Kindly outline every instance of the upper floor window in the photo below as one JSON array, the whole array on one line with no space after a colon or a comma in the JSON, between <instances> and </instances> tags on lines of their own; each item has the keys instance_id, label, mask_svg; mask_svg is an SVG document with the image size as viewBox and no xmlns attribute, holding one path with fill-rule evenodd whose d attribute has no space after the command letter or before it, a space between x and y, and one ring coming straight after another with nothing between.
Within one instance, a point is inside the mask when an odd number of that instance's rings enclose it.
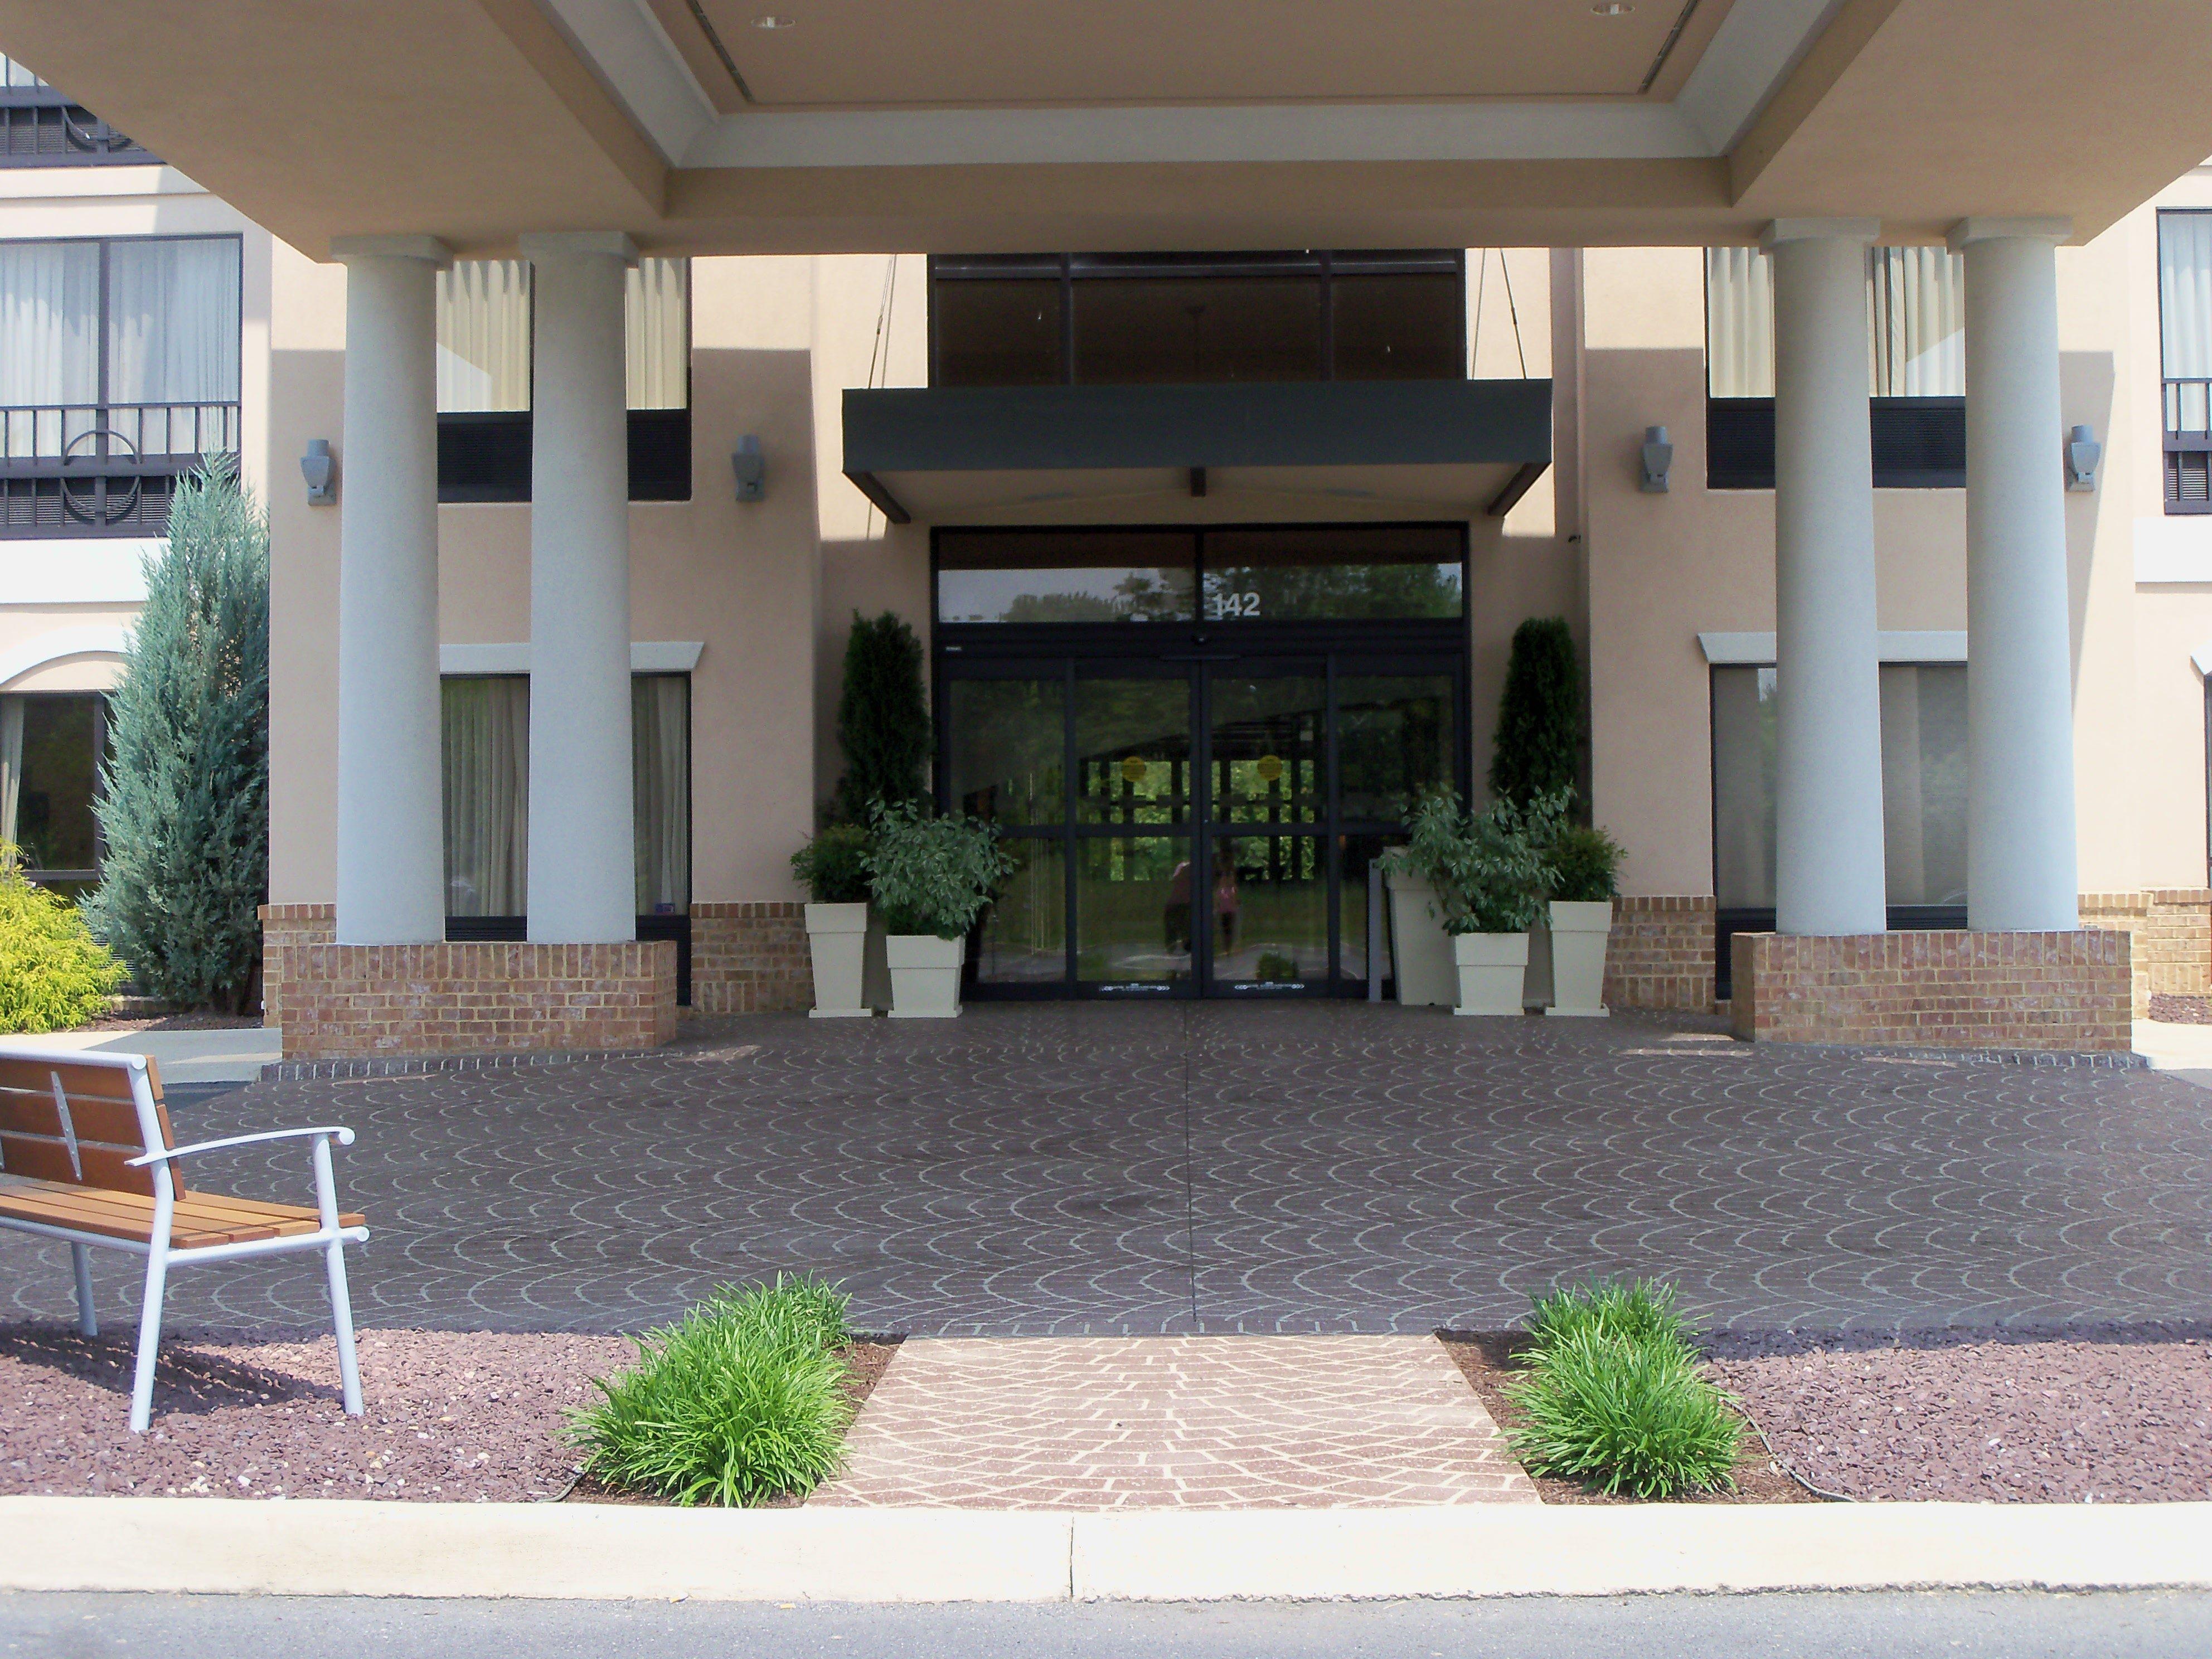
<instances>
[{"instance_id":1,"label":"upper floor window","mask_svg":"<svg viewBox=\"0 0 2212 1659\"><path fill-rule=\"evenodd\" d=\"M176 477L198 466L204 456L239 448L240 243L235 236L0 242L0 535L160 534Z\"/></svg>"},{"instance_id":2,"label":"upper floor window","mask_svg":"<svg viewBox=\"0 0 2212 1659\"><path fill-rule=\"evenodd\" d=\"M1964 260L1943 248L1876 247L1867 259L1868 381L1872 410L1875 484L1883 488L1960 488L1965 483ZM1715 489L1771 489L1773 484L1775 355L1771 259L1759 249L1714 248L1706 250L1708 404L1708 483Z\"/></svg>"},{"instance_id":3,"label":"upper floor window","mask_svg":"<svg viewBox=\"0 0 2212 1659\"><path fill-rule=\"evenodd\" d=\"M1455 379L1466 374L1464 254L1450 251L1155 255L1085 254L936 257L930 263L931 384L940 386L1074 384L1179 384L1281 380Z\"/></svg>"},{"instance_id":4,"label":"upper floor window","mask_svg":"<svg viewBox=\"0 0 2212 1659\"><path fill-rule=\"evenodd\" d=\"M2158 215L2163 401L2165 504L2168 514L2212 514L2212 211L2167 210Z\"/></svg>"},{"instance_id":5,"label":"upper floor window","mask_svg":"<svg viewBox=\"0 0 2212 1659\"><path fill-rule=\"evenodd\" d=\"M436 370L441 500L449 501L523 501L530 496L532 325L531 268L526 260L460 261L438 277ZM689 261L648 258L628 272L625 296L626 382L632 500L685 500L690 495Z\"/></svg>"},{"instance_id":6,"label":"upper floor window","mask_svg":"<svg viewBox=\"0 0 2212 1659\"><path fill-rule=\"evenodd\" d=\"M140 165L152 164L156 158L57 90L22 64L0 54L0 166L55 166L120 162Z\"/></svg>"}]
</instances>

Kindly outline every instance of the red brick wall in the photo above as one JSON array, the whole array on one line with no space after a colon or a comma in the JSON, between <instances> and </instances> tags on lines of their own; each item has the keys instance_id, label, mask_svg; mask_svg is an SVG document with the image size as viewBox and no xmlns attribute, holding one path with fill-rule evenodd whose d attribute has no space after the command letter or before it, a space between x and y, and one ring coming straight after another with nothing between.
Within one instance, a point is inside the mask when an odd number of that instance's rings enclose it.
<instances>
[{"instance_id":1,"label":"red brick wall","mask_svg":"<svg viewBox=\"0 0 2212 1659\"><path fill-rule=\"evenodd\" d=\"M263 1020L265 1027L281 1027L285 981L295 973L294 953L301 945L332 943L335 934L335 905L325 904L262 905L257 912L264 927Z\"/></svg>"},{"instance_id":2,"label":"red brick wall","mask_svg":"<svg viewBox=\"0 0 2212 1659\"><path fill-rule=\"evenodd\" d=\"M812 1006L812 981L802 904L796 902L697 903L692 907L692 1009L699 1013L742 1013L805 1010Z\"/></svg>"},{"instance_id":3,"label":"red brick wall","mask_svg":"<svg viewBox=\"0 0 2212 1659\"><path fill-rule=\"evenodd\" d=\"M2132 1045L2130 939L2125 932L2088 930L2052 933L1900 933L1847 937L1797 937L1739 933L1733 938L1733 1024L1738 1038L1756 1041L2095 1053L2127 1051Z\"/></svg>"},{"instance_id":4,"label":"red brick wall","mask_svg":"<svg viewBox=\"0 0 2212 1659\"><path fill-rule=\"evenodd\" d=\"M1608 1006L1709 1012L1715 1007L1716 902L1711 897L1642 897L1616 899L1607 963L1605 997Z\"/></svg>"},{"instance_id":5,"label":"red brick wall","mask_svg":"<svg viewBox=\"0 0 2212 1659\"><path fill-rule=\"evenodd\" d=\"M672 1041L677 1027L675 944L658 941L583 945L471 942L413 945L343 945L327 942L288 944L278 1015L285 1058L322 1059L647 1048Z\"/></svg>"},{"instance_id":6,"label":"red brick wall","mask_svg":"<svg viewBox=\"0 0 2212 1659\"><path fill-rule=\"evenodd\" d=\"M2083 927L2127 932L2133 939L2133 1012L2135 1018L2148 1018L2152 995L2204 996L2212 993L2212 892L2203 890L2157 890L2143 893L2083 894L2079 901Z\"/></svg>"}]
</instances>

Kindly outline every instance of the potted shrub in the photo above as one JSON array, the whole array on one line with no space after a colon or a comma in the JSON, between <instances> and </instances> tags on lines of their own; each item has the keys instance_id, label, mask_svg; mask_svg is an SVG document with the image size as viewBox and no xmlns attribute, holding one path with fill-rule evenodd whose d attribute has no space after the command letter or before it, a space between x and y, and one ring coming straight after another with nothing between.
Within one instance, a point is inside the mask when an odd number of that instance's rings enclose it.
<instances>
[{"instance_id":1,"label":"potted shrub","mask_svg":"<svg viewBox=\"0 0 2212 1659\"><path fill-rule=\"evenodd\" d=\"M1547 859L1555 872L1548 908L1553 994L1548 1014L1574 1017L1605 1017L1608 1012L1602 1000L1607 951L1622 850L1602 829L1571 823L1561 829L1552 842Z\"/></svg>"},{"instance_id":2,"label":"potted shrub","mask_svg":"<svg viewBox=\"0 0 2212 1659\"><path fill-rule=\"evenodd\" d=\"M805 910L815 995L811 1018L866 1018L874 1012L869 993L870 968L884 956L884 933L880 924L871 924L869 876L864 860L867 845L867 832L855 824L832 824L811 839L791 860L794 876L809 895Z\"/></svg>"},{"instance_id":3,"label":"potted shrub","mask_svg":"<svg viewBox=\"0 0 2212 1659\"><path fill-rule=\"evenodd\" d=\"M929 817L917 801L875 808L870 845L863 856L876 903L885 924L893 1018L951 1018L961 1013L960 988L968 936L1002 879L1015 868L989 824L960 817Z\"/></svg>"},{"instance_id":4,"label":"potted shrub","mask_svg":"<svg viewBox=\"0 0 2212 1659\"><path fill-rule=\"evenodd\" d=\"M1503 799L1479 815L1463 814L1455 793L1438 790L1424 798L1413 817L1407 860L1429 875L1445 933L1451 938L1460 994L1455 1013L1517 1015L1522 1012L1522 990L1528 959L1528 930L1538 918L1553 873L1541 850L1554 836L1563 799L1550 796L1525 810Z\"/></svg>"}]
</instances>

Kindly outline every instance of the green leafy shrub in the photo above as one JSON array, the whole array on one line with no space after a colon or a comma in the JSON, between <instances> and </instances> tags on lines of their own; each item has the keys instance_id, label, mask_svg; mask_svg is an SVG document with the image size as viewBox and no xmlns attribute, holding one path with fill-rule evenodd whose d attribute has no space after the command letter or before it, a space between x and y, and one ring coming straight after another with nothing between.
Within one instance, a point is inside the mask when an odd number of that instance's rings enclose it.
<instances>
[{"instance_id":1,"label":"green leafy shrub","mask_svg":"<svg viewBox=\"0 0 2212 1659\"><path fill-rule=\"evenodd\" d=\"M823 904L862 902L870 897L869 877L865 860L868 845L868 832L859 824L840 823L825 827L791 858L794 877L807 891L811 902Z\"/></svg>"},{"instance_id":2,"label":"green leafy shrub","mask_svg":"<svg viewBox=\"0 0 2212 1659\"><path fill-rule=\"evenodd\" d=\"M1540 799L1525 808L1503 798L1479 815L1463 812L1455 791L1439 787L1425 793L1411 815L1407 844L1385 855L1392 866L1424 877L1432 884L1444 930L1451 934L1504 934L1526 931L1539 917L1556 876L1545 852L1555 838L1570 799L1564 793Z\"/></svg>"},{"instance_id":3,"label":"green leafy shrub","mask_svg":"<svg viewBox=\"0 0 2212 1659\"><path fill-rule=\"evenodd\" d=\"M572 1417L570 1437L586 1449L586 1471L611 1486L651 1493L680 1504L750 1507L785 1495L804 1495L836 1472L854 1410L842 1389L846 1369L833 1350L848 1341L844 1317L848 1298L820 1279L779 1278L773 1285L720 1291L678 1322L639 1338L639 1364L615 1380L594 1379L605 1399Z\"/></svg>"},{"instance_id":4,"label":"green leafy shrub","mask_svg":"<svg viewBox=\"0 0 2212 1659\"><path fill-rule=\"evenodd\" d=\"M1573 902L1608 902L1619 895L1618 874L1624 851L1602 829L1569 823L1560 829L1547 852L1555 873L1550 896L1554 900Z\"/></svg>"},{"instance_id":5,"label":"green leafy shrub","mask_svg":"<svg viewBox=\"0 0 2212 1659\"><path fill-rule=\"evenodd\" d=\"M890 933L928 934L948 939L964 938L990 901L1000 882L1018 866L989 824L962 817L927 817L919 801L875 809L871 845L865 854L873 898Z\"/></svg>"},{"instance_id":6,"label":"green leafy shrub","mask_svg":"<svg viewBox=\"0 0 2212 1659\"><path fill-rule=\"evenodd\" d=\"M25 878L13 848L0 843L0 1033L40 1034L81 1025L101 1014L125 977L125 970L92 936L74 905Z\"/></svg>"},{"instance_id":7,"label":"green leafy shrub","mask_svg":"<svg viewBox=\"0 0 2212 1659\"><path fill-rule=\"evenodd\" d=\"M109 699L110 760L96 809L107 847L100 887L86 907L86 921L120 957L146 994L178 1004L244 1012L262 948L258 907L266 900L268 861L269 561L266 520L225 459L180 483L170 513L167 551L146 562L148 599L133 628L120 684Z\"/></svg>"},{"instance_id":8,"label":"green leafy shrub","mask_svg":"<svg viewBox=\"0 0 2212 1659\"><path fill-rule=\"evenodd\" d=\"M837 734L847 767L836 793L833 816L846 823L866 823L876 804L896 805L921 799L926 794L926 768L930 749L931 728L923 677L924 651L912 628L892 611L866 619L855 611L845 653L842 689L836 714Z\"/></svg>"},{"instance_id":9,"label":"green leafy shrub","mask_svg":"<svg viewBox=\"0 0 2212 1659\"><path fill-rule=\"evenodd\" d=\"M1577 653L1568 622L1561 617L1525 619L1513 636L1487 781L1493 796L1526 807L1540 798L1574 789L1583 737L1583 699Z\"/></svg>"},{"instance_id":10,"label":"green leafy shrub","mask_svg":"<svg viewBox=\"0 0 2212 1659\"><path fill-rule=\"evenodd\" d=\"M1641 1284L1626 1287L1599 1284L1538 1300L1531 1322L1534 1342L1523 1376L1506 1384L1506 1392L1523 1414L1523 1421L1508 1431L1508 1444L1534 1474L1578 1480L1601 1492L1656 1499L1733 1486L1742 1427L1726 1395L1699 1375L1698 1354L1673 1306L1672 1289Z\"/></svg>"}]
</instances>

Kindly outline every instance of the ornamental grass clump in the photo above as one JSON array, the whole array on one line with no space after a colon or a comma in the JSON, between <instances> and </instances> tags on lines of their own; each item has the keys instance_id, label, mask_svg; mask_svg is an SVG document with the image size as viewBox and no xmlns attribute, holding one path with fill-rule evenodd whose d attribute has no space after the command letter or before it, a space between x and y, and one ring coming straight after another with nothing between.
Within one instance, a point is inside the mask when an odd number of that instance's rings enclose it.
<instances>
[{"instance_id":1,"label":"ornamental grass clump","mask_svg":"<svg viewBox=\"0 0 2212 1659\"><path fill-rule=\"evenodd\" d=\"M639 1364L615 1380L594 1379L605 1399L573 1416L571 1437L586 1449L586 1472L609 1486L652 1494L685 1505L755 1506L783 1496L803 1496L836 1472L854 1409L842 1388L847 1369L835 1351L848 1342L845 1295L813 1277L779 1278L774 1285L719 1291L678 1322L639 1338Z\"/></svg>"},{"instance_id":2,"label":"ornamental grass clump","mask_svg":"<svg viewBox=\"0 0 2212 1659\"><path fill-rule=\"evenodd\" d=\"M1671 1286L1596 1284L1539 1299L1530 1322L1534 1345L1524 1360L1527 1374L1505 1386L1523 1419L1506 1437L1513 1450L1534 1474L1581 1480L1598 1492L1649 1499L1733 1486L1742 1427L1726 1395L1699 1375L1698 1354L1674 1308Z\"/></svg>"}]
</instances>

